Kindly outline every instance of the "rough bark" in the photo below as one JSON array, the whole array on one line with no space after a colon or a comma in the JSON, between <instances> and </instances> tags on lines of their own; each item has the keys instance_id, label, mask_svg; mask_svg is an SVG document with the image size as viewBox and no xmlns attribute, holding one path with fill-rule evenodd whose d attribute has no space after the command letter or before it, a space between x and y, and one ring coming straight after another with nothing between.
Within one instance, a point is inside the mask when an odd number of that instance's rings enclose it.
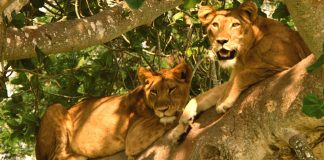
<instances>
[{"instance_id":1,"label":"rough bark","mask_svg":"<svg viewBox=\"0 0 324 160\"><path fill-rule=\"evenodd\" d=\"M7 60L11 60L35 57L35 46L41 49L44 53L49 54L60 53L70 51L76 51L88 47L104 43L109 41L134 28L146 24L151 24L153 20L163 13L181 4L183 1L175 0L145 0L145 2L141 8L130 12L129 16L122 16L125 10L122 6L117 6L103 11L91 17L69 21L52 23L37 27L38 26L25 27L20 30L13 28L7 29L5 40L3 53L0 53L0 56Z\"/></svg>"},{"instance_id":2,"label":"rough bark","mask_svg":"<svg viewBox=\"0 0 324 160\"><path fill-rule=\"evenodd\" d=\"M0 3L0 12L1 14L4 10L6 8L13 2L16 0L1 0Z\"/></svg>"},{"instance_id":3,"label":"rough bark","mask_svg":"<svg viewBox=\"0 0 324 160\"><path fill-rule=\"evenodd\" d=\"M179 145L173 145L168 138L168 133L135 159L145 160L149 159L162 160L195 160L200 159L207 160L258 160L265 159L269 160L282 159L297 159L297 156L303 157L307 159L311 159L312 153L319 159L324 159L324 144L323 139L324 127L324 118L318 119L312 118L305 115L301 112L301 108L303 97L308 93L315 93L321 96L324 85L324 69L318 69L315 73L309 74L305 71L306 67L314 62L315 56L311 55L291 69L278 74L263 81L253 86L242 94L239 99L233 107L223 115L217 115L214 108L202 113L193 126L186 138L184 142ZM126 159L125 154L121 153L101 160L117 160ZM309 147L308 143L317 142L321 138L321 142L313 148Z\"/></svg>"},{"instance_id":4,"label":"rough bark","mask_svg":"<svg viewBox=\"0 0 324 160\"><path fill-rule=\"evenodd\" d=\"M289 11L299 32L306 42L307 44L316 56L319 57L320 54L323 54L322 49L324 41L324 19L323 21L324 13L324 5L323 1L319 0L284 0L282 1L286 4Z\"/></svg>"}]
</instances>

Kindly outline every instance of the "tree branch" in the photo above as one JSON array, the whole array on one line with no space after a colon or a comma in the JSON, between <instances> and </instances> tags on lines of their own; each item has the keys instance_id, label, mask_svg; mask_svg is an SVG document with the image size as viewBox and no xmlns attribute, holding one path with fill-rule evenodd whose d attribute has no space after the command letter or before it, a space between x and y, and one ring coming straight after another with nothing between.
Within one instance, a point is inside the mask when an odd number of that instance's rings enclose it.
<instances>
[{"instance_id":1,"label":"tree branch","mask_svg":"<svg viewBox=\"0 0 324 160\"><path fill-rule=\"evenodd\" d=\"M13 2L16 0L1 0L0 3L0 12L2 13L4 10L6 8Z\"/></svg>"},{"instance_id":2,"label":"tree branch","mask_svg":"<svg viewBox=\"0 0 324 160\"><path fill-rule=\"evenodd\" d=\"M136 27L146 24L150 24L154 19L163 13L181 4L183 1L173 0L165 0L161 1L153 0L146 0L142 7L140 9L131 11L128 17L124 17L122 16L125 10L122 6L118 6L103 11L93 16L85 18L62 22L57 22L37 27L25 27L20 30L13 28L9 28L7 31L6 44L4 47L4 52L0 54L6 60L13 60L17 59L30 58L35 56L35 47L38 46L44 53L49 54L59 53L71 51L75 51L95 45L107 42Z\"/></svg>"},{"instance_id":3,"label":"tree branch","mask_svg":"<svg viewBox=\"0 0 324 160\"><path fill-rule=\"evenodd\" d=\"M322 20L324 16L324 3L320 1L310 1L298 0L292 1L288 0L284 0L282 1L286 4L289 11L299 32L311 50L318 58L321 53L322 55L322 46L324 42L324 21Z\"/></svg>"}]
</instances>

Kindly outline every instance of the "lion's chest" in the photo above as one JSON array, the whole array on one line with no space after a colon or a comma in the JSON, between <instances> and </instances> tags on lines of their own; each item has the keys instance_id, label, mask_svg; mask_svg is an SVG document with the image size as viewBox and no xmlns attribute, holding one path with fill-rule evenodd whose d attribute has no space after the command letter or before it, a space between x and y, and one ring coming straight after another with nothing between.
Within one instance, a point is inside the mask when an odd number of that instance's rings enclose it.
<instances>
[{"instance_id":1,"label":"lion's chest","mask_svg":"<svg viewBox=\"0 0 324 160\"><path fill-rule=\"evenodd\" d=\"M73 128L73 133L71 141L71 146L75 152L91 158L92 157L96 157L114 154L115 153L124 149L125 144L124 143L127 130L129 123L129 113L122 107L120 107L120 98L114 97L106 101L102 100L97 102L90 106L81 106L87 108L81 110L75 109L68 112L72 114Z\"/></svg>"}]
</instances>

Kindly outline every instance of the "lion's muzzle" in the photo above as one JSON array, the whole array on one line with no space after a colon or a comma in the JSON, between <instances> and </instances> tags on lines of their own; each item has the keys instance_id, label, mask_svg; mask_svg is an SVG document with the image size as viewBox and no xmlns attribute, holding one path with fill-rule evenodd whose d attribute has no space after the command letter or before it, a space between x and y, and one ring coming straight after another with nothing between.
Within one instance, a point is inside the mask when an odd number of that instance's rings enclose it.
<instances>
[{"instance_id":1,"label":"lion's muzzle","mask_svg":"<svg viewBox=\"0 0 324 160\"><path fill-rule=\"evenodd\" d=\"M174 122L177 118L176 116L167 116L169 117L164 117L160 118L160 123L165 124L163 125L169 124Z\"/></svg>"}]
</instances>

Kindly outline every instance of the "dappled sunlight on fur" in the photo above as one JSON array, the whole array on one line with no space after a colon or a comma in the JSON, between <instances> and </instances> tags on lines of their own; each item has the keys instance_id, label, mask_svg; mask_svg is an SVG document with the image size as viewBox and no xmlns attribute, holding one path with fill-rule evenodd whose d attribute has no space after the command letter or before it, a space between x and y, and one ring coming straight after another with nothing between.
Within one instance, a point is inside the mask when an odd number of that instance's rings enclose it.
<instances>
[{"instance_id":1,"label":"dappled sunlight on fur","mask_svg":"<svg viewBox=\"0 0 324 160\"><path fill-rule=\"evenodd\" d=\"M131 91L127 95L121 96L113 96L94 99L88 99L84 100L67 110L62 105L58 104L50 106L40 122L40 129L37 137L36 152L37 160L46 160L57 159L61 160L70 159L82 159L104 157L125 150L127 156L133 156L143 151L157 139L163 135L165 131L169 129L176 118L182 110L188 100L192 74L192 69L187 65L182 63L171 69L166 69L159 72L153 72L144 68L140 68L138 72L139 79L142 85Z\"/></svg>"}]
</instances>

